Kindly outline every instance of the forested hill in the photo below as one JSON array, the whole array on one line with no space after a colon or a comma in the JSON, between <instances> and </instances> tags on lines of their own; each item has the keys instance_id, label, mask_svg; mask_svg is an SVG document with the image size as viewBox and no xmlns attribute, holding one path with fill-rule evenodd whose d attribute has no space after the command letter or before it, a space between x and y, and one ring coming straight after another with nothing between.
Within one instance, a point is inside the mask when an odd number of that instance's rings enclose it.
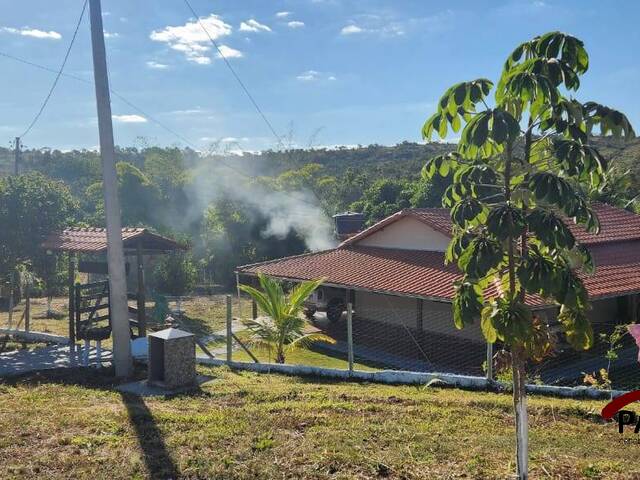
<instances>
[{"instance_id":1,"label":"forested hill","mask_svg":"<svg viewBox=\"0 0 640 480\"><path fill-rule=\"evenodd\" d=\"M333 246L331 215L346 209L362 211L370 224L403 208L440 206L449 179L439 180L434 185L422 179L420 173L425 161L432 156L452 151L456 145L440 143L420 144L406 142L393 146L372 145L367 147L328 149L296 149L239 155L204 154L190 149L166 148L118 148L117 155L122 217L124 226L145 226L185 240L191 245L194 258L204 275L219 282L232 281L234 268L239 265ZM24 193L39 191L37 186L46 184L46 176L61 183L48 182L49 188L60 189L62 198L71 198L68 218L58 219L60 225L102 225L104 221L99 153L91 151L62 151L41 149L22 152L21 173L35 176L24 184ZM590 192L592 198L627 207L640 190L640 139L623 144L602 139L593 139L604 155L612 158L613 169L610 184L596 192ZM0 148L0 175L7 176L13 172L13 150Z\"/></svg>"},{"instance_id":2,"label":"forested hill","mask_svg":"<svg viewBox=\"0 0 640 480\"><path fill-rule=\"evenodd\" d=\"M212 159L224 158L238 167L260 175L276 175L291 168L303 166L310 163L321 164L328 175L338 175L348 168L359 170L366 170L379 176L394 176L407 177L418 174L426 158L450 151L456 147L452 144L440 143L423 144L404 142L394 146L371 145L354 148L341 147L335 148L292 149L284 151L266 151L258 154L247 152L242 155L222 155L214 153L206 156ZM91 162L98 158L95 152L84 150L62 152L58 150L42 149L23 152L24 162L27 168L39 169L46 164L51 166L51 162L76 163L82 159ZM132 148L119 148L117 152L118 161L124 161L140 167L144 161L145 151ZM13 172L14 151L0 147L0 174L5 175ZM198 153L186 148L183 152L187 166L194 166L199 160Z\"/></svg>"},{"instance_id":3,"label":"forested hill","mask_svg":"<svg viewBox=\"0 0 640 480\"><path fill-rule=\"evenodd\" d=\"M211 154L212 159L223 157L240 168L247 168L249 172L260 175L276 175L286 170L312 163L322 165L327 175L339 176L347 169L367 171L375 177L386 177L407 178L417 175L427 158L454 150L455 144L435 143L421 144L409 142L404 142L393 146L371 145L354 148L342 147L334 148L294 149L283 151L266 151L259 154L246 153L241 156ZM57 162L76 165L85 162L89 165L98 160L97 154L91 151L79 150L62 152L58 150L43 149L39 150L29 150L23 153L25 168L41 170L46 164L57 170L52 164ZM600 148L605 157L610 158L621 168L630 169L634 176L640 179L640 137L627 142L617 142L606 139L595 138L591 141ZM140 167L144 164L145 151L132 148L119 148L117 153L118 161L124 161ZM14 154L12 150L0 147L0 175L12 174ZM200 160L199 155L192 150L186 148L183 152L187 166L192 166Z\"/></svg>"}]
</instances>

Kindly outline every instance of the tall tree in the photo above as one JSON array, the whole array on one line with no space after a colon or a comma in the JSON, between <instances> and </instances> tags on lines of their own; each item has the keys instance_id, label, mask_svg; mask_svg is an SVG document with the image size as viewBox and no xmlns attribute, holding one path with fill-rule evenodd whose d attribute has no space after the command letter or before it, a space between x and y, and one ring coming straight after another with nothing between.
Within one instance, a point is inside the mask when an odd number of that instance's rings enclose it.
<instances>
[{"instance_id":1,"label":"tall tree","mask_svg":"<svg viewBox=\"0 0 640 480\"><path fill-rule=\"evenodd\" d=\"M68 187L63 183L50 179L39 173L32 172L22 175L0 179L0 276L6 277L22 265L28 264L36 269L46 264L42 257L45 253L41 246L42 241L49 233L61 229L73 221L78 207ZM37 271L41 276L44 272Z\"/></svg>"},{"instance_id":2,"label":"tall tree","mask_svg":"<svg viewBox=\"0 0 640 480\"><path fill-rule=\"evenodd\" d=\"M579 244L566 224L570 218L592 232L599 231L598 220L587 199L579 193L578 184L599 185L604 181L606 161L588 139L595 126L600 134L631 138L635 133L624 114L594 102L581 103L566 95L579 89L581 75L587 71L589 61L582 40L560 32L550 32L519 45L507 59L497 86L485 78L454 84L440 99L437 112L424 123L423 136L428 139L435 133L445 139L449 130L462 131L457 151L431 159L422 170L427 177L452 175L453 181L442 200L450 209L455 231L446 256L448 262L456 262L464 276L457 284L453 307L455 326L462 328L479 317L484 335L489 342L501 341L510 349L513 374L513 391L517 439L517 474L520 479L528 478L527 450L528 434L525 383L526 359L542 357L550 347L548 326L533 315L525 299L527 295L537 295L560 307L559 320L570 343L577 349L588 349L593 341L592 329L586 315L588 304L587 292L576 270L592 271L593 262L587 249ZM494 100L487 98L493 88Z\"/></svg>"}]
</instances>

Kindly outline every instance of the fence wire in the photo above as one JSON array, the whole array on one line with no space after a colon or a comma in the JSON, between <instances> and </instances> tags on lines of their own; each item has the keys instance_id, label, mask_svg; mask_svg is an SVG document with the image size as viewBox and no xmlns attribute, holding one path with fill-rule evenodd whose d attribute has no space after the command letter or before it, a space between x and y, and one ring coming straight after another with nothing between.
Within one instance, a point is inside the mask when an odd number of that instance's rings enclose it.
<instances>
[{"instance_id":1,"label":"fence wire","mask_svg":"<svg viewBox=\"0 0 640 480\"><path fill-rule=\"evenodd\" d=\"M354 295L349 337L349 316L346 309L338 319L330 320L322 308L307 320L303 334L323 334L319 341L284 349L284 363L336 369L349 369L350 344L353 355L353 370L387 370L430 373L451 373L482 377L487 375L487 346L477 323L459 331L454 327L449 304L369 293ZM560 334L551 353L540 362L529 362L527 369L530 383L564 386L588 386L604 389L632 390L640 387L640 366L638 362L638 347L626 327L627 319L613 315L610 321L604 321L607 317L594 321L594 346L588 351L575 351ZM213 293L179 298L167 298L169 313L180 319L180 325L195 334L208 353L219 359L227 360L227 294ZM235 362L251 362L272 363L277 361L276 346L266 347L247 326L247 321L262 314L245 294L240 296L235 293L229 296L231 303L231 360ZM45 298L31 298L30 325L32 331L65 336L68 331L67 298L57 297L50 302ZM496 354L492 362L494 379L509 384L511 378L507 357L501 354L501 345L495 345L492 352ZM149 295L146 306L148 331L163 329L167 323L155 317L155 296ZM16 324L25 313L25 299L13 306L14 328L25 329L24 323ZM0 308L0 322L5 329L8 324L8 311ZM199 347L198 355L206 355L205 351Z\"/></svg>"},{"instance_id":2,"label":"fence wire","mask_svg":"<svg viewBox=\"0 0 640 480\"><path fill-rule=\"evenodd\" d=\"M351 343L354 363L353 368L359 370L388 370L430 373L451 373L482 377L489 375L496 381L510 384L511 378L508 356L499 344L492 345L490 352L477 323L462 330L456 329L453 323L450 304L376 294L368 294L356 297L352 313L351 342L349 337L348 316L346 310L337 321L330 321L324 311L316 312L309 320L305 333L320 333L327 336L332 342L318 341L305 348L285 350L285 363L289 364L344 369L349 368L349 347ZM588 351L576 352L560 334L549 355L539 362L529 362L527 369L530 383L575 387L586 386L604 389L636 389L640 384L640 366L638 362L638 347L620 319L609 322L594 322L594 346ZM251 318L252 312L250 299L233 299L239 305L243 305L242 316L236 314L235 307L233 330L238 341L233 340L232 361L246 361L275 362L275 350L257 346L239 318ZM492 358L490 371L488 372L488 358ZM243 347L251 351L249 355Z\"/></svg>"}]
</instances>

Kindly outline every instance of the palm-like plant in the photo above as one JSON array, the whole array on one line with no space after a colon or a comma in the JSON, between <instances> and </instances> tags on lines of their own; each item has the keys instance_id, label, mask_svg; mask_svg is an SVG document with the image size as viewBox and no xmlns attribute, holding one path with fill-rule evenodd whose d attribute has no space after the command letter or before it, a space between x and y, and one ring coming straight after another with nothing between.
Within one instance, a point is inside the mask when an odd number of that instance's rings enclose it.
<instances>
[{"instance_id":1,"label":"palm-like plant","mask_svg":"<svg viewBox=\"0 0 640 480\"><path fill-rule=\"evenodd\" d=\"M335 343L335 339L320 333L304 333L304 328L307 322L301 315L305 301L322 283L323 279L303 282L294 287L289 293L285 293L280 282L259 272L258 277L261 291L248 285L240 285L240 289L250 295L265 315L254 320L247 320L243 322L251 333L250 343L257 346L266 348L270 351L275 350L275 363L285 363L285 354L294 349L307 347L313 343L320 341L330 343Z\"/></svg>"}]
</instances>

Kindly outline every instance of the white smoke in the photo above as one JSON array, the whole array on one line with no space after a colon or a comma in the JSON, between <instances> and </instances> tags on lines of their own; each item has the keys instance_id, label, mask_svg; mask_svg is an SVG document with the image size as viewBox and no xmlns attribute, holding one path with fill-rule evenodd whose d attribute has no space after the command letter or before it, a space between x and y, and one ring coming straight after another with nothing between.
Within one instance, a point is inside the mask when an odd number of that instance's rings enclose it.
<instances>
[{"instance_id":1,"label":"white smoke","mask_svg":"<svg viewBox=\"0 0 640 480\"><path fill-rule=\"evenodd\" d=\"M245 203L268 220L267 227L260 233L265 237L273 236L282 240L291 232L297 233L304 241L309 250L316 251L335 247L337 243L333 235L333 227L331 219L324 213L317 198L309 190L279 191L254 179L260 175L247 168L245 163L241 167L232 165L233 169L225 166L217 158L202 158L202 164L193 171L193 181L188 192L190 196L190 211L185 213L185 220L189 221L199 217L207 207L216 201L224 198ZM227 165L237 162L238 157L228 157L223 160Z\"/></svg>"}]
</instances>

